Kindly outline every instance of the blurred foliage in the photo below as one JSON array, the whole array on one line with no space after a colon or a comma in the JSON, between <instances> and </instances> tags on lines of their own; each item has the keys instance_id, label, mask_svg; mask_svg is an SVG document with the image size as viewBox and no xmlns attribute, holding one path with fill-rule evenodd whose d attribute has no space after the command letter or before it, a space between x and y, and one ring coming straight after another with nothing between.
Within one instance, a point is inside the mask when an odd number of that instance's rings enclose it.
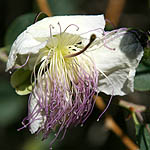
<instances>
[{"instance_id":1,"label":"blurred foliage","mask_svg":"<svg viewBox=\"0 0 150 150\"><path fill-rule=\"evenodd\" d=\"M135 82L134 80L135 84L134 82L134 88L139 91L150 91L150 66L145 65L142 63L138 66L137 71L137 75L135 77Z\"/></svg>"},{"instance_id":2,"label":"blurred foliage","mask_svg":"<svg viewBox=\"0 0 150 150\"><path fill-rule=\"evenodd\" d=\"M149 48L145 48L144 53L143 62L145 65L150 66L150 48ZM149 43L150 45L150 38L148 42L148 47L150 46Z\"/></svg>"},{"instance_id":3,"label":"blurred foliage","mask_svg":"<svg viewBox=\"0 0 150 150\"><path fill-rule=\"evenodd\" d=\"M150 133L146 127L145 126L145 125L136 125L136 130L137 142L140 148L140 150L149 150L150 146ZM150 128L150 125L146 125L149 127L147 128Z\"/></svg>"},{"instance_id":4,"label":"blurred foliage","mask_svg":"<svg viewBox=\"0 0 150 150\"><path fill-rule=\"evenodd\" d=\"M6 34L5 33L4 43L7 47L7 45L12 45L12 44L19 34L25 30L29 25L33 24L35 19L36 15L35 13L27 13L29 14L25 14L20 16L16 18L8 28Z\"/></svg>"},{"instance_id":5,"label":"blurred foliage","mask_svg":"<svg viewBox=\"0 0 150 150\"><path fill-rule=\"evenodd\" d=\"M5 46L1 48L0 47L0 51L6 52L8 54L10 50L11 46L12 45L9 45Z\"/></svg>"},{"instance_id":6,"label":"blurred foliage","mask_svg":"<svg viewBox=\"0 0 150 150\"><path fill-rule=\"evenodd\" d=\"M16 95L15 91L10 85L8 77L4 77L5 75L4 70L4 66L2 63L1 68L0 89L0 97L1 95L0 104L0 140L5 143L0 144L6 148L0 148L0 149L23 150L48 150L49 146L49 142L54 138L54 134L52 132L49 137L46 141L41 141L41 137L39 136L35 138L35 135L25 134L21 134L28 131L12 132L12 133L8 131L16 131L21 124L22 123L18 124L23 117L27 115L27 97L23 97ZM106 129L100 127L103 126L101 123L97 123L98 128L95 127L95 120L98 118L94 117L99 114L99 110L95 109L93 114L86 123L86 125L82 128L79 127L72 129L68 133L63 141L61 141L61 144L57 142L54 145L54 149L61 150L65 150L69 148L71 150L75 150L88 149L88 148L96 150L113 149L111 144L116 146L120 150L125 148L121 144L120 139L112 134L109 135ZM33 24L36 16L37 11L34 13L28 13L20 16L15 19L8 28L4 38L4 47L0 49L8 53L12 44L19 34L25 30L29 25ZM47 0L53 14L54 15L58 15L77 14L82 11L80 7L81 4L85 4L85 6L88 6L87 3L89 2L89 8L93 10L99 8L98 1L94 3L93 1L77 0L72 1L70 0ZM137 73L135 79L135 89L139 91L150 91L150 49L145 49L144 57L142 61L137 69ZM136 129L137 143L140 147L140 150L148 150L150 147L150 134L144 125L136 125ZM11 84L15 87L21 84L20 81L24 81L18 78L22 78L26 79L28 75L24 74L24 77L17 74L17 81L12 79L16 74L14 74L11 79ZM118 121L126 130L126 126L123 120L123 114L119 112L119 116L116 117L121 120ZM109 25L105 28L108 30L112 30L112 25ZM115 109L115 113L113 112L116 116L118 106L112 108ZM3 139L3 136L9 136L9 138ZM7 144L12 141L12 147ZM17 141L14 145L14 141L18 138L19 142ZM25 140L19 140L21 136ZM96 145L95 147L94 143L97 139ZM10 130L6 131L7 128L11 128ZM18 142L19 144L22 147L18 147ZM94 136L96 140L92 140ZM93 8L91 4L95 5L94 6ZM98 8L95 8L96 4ZM96 134L99 137L95 137ZM94 12L99 13L100 11ZM14 126L15 122L17 125ZM4 130L6 132L1 132ZM17 136L19 134L19 139ZM118 145L121 145L119 148ZM90 141L94 141L93 143ZM84 6L81 7L84 8Z\"/></svg>"},{"instance_id":7,"label":"blurred foliage","mask_svg":"<svg viewBox=\"0 0 150 150\"><path fill-rule=\"evenodd\" d=\"M21 97L16 94L15 94L14 90L10 85L9 81L4 78L0 78L0 85L1 83L0 94L1 98L0 99L0 125L3 126L7 126L13 123L19 118L20 114L24 108L25 107L24 103L25 104L23 100L21 99L25 99Z\"/></svg>"},{"instance_id":8,"label":"blurred foliage","mask_svg":"<svg viewBox=\"0 0 150 150\"><path fill-rule=\"evenodd\" d=\"M79 9L79 5L82 0L73 0L75 1L67 0L62 0L58 2L57 0L48 0L49 7L51 8L53 15L65 15L69 14L67 15L73 14L77 14L77 13Z\"/></svg>"},{"instance_id":9,"label":"blurred foliage","mask_svg":"<svg viewBox=\"0 0 150 150\"><path fill-rule=\"evenodd\" d=\"M13 73L11 77L11 82L10 80L12 87L16 89L16 93L19 95L26 95L30 93L31 93L32 89L32 86L30 81L30 77L32 72L28 70L25 70L21 68L21 69L18 70Z\"/></svg>"},{"instance_id":10,"label":"blurred foliage","mask_svg":"<svg viewBox=\"0 0 150 150\"><path fill-rule=\"evenodd\" d=\"M54 134L51 133L48 139L47 139L43 141L41 140L42 138L42 136L38 135L39 136L35 138L34 136L33 138L33 136L26 140L22 148L22 150L48 150L49 148L49 146L50 140L51 142L54 137ZM57 144L58 144L57 141L56 141L53 146L56 148L58 147Z\"/></svg>"}]
</instances>

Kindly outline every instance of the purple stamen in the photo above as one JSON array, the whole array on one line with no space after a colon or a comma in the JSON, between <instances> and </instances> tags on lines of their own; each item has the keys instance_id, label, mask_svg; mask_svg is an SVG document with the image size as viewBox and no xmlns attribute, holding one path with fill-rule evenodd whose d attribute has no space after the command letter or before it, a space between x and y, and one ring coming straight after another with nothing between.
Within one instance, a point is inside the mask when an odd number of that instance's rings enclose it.
<instances>
[{"instance_id":1,"label":"purple stamen","mask_svg":"<svg viewBox=\"0 0 150 150\"><path fill-rule=\"evenodd\" d=\"M43 133L43 140L47 138L51 131L56 130L56 127L59 127L58 131L55 137L51 142L50 147L62 132L62 140L67 130L71 126L76 126L80 124L83 125L88 118L92 112L95 104L95 100L93 100L94 94L97 94L98 78L98 72L93 62L88 56L84 56L82 60L83 52L87 50L91 44L97 37L93 34L88 44L81 50L75 53L72 53L68 55L63 56L60 48L58 51L54 49L53 55L48 55L46 59L42 61L38 69L38 73L35 65L34 70L32 76L35 79L34 84L33 91L30 96L29 101L29 112L28 116L23 121L23 128L29 125L31 128L35 121L40 122L37 126L39 127L35 132L39 133L41 130ZM102 40L104 40L104 46L110 49L106 44L114 38L116 38L121 35L120 30L118 30L111 32L105 34ZM111 102L112 96L108 103L108 104L104 110L98 118L99 119L105 112L108 108ZM31 110L31 103L33 99L36 99L35 106ZM75 25L71 24L63 31L65 32L70 26ZM51 26L50 25L50 33L52 39ZM61 27L59 23L58 24L60 27L60 33L61 31ZM111 38L111 34L115 36ZM113 34L118 32L118 34L116 35Z\"/></svg>"},{"instance_id":2,"label":"purple stamen","mask_svg":"<svg viewBox=\"0 0 150 150\"><path fill-rule=\"evenodd\" d=\"M29 113L28 118L25 118L26 121L29 121L26 125L32 124L34 121L38 119L39 120L43 118L37 118L39 114L41 114L45 115L45 120L44 125L39 128L38 132L42 130L43 132L43 139L47 138L47 137L52 129L53 130L59 123L60 127L55 137L53 140L50 145L54 144L53 143L62 131L64 131L63 134L62 138L63 138L66 132L67 128L71 126L75 126L79 124L83 124L87 119L91 113L93 109L94 105L93 97L96 91L97 87L98 74L93 64L90 69L93 70L89 73L85 70L79 65L77 66L75 62L72 66L71 70L70 71L73 76L73 72L76 76L71 77L68 73L70 81L69 81L71 85L70 90L67 83L66 82L65 74L62 73L62 78L63 79L58 82L59 76L59 71L55 65L52 67L55 75L55 79L52 75L49 71L50 70L45 69L45 74L46 72L47 76L45 75L42 79L38 81L33 93L30 95L34 94L37 98L38 97L37 101L38 109L37 108L36 110L37 106ZM66 97L66 91L68 91L68 97ZM46 82L49 81L50 83ZM42 86L45 85L44 87ZM65 99L67 98L68 100Z\"/></svg>"},{"instance_id":3,"label":"purple stamen","mask_svg":"<svg viewBox=\"0 0 150 150\"><path fill-rule=\"evenodd\" d=\"M76 31L80 30L79 29L79 27L75 24L70 24L70 25L66 27L66 28L63 32L63 33L66 32L69 27L74 26L77 28Z\"/></svg>"}]
</instances>

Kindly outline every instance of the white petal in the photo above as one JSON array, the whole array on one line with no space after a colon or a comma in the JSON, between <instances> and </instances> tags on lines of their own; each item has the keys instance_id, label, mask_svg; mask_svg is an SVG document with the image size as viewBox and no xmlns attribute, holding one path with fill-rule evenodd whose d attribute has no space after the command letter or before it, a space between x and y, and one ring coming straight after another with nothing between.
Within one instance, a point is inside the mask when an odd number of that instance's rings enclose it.
<instances>
[{"instance_id":1,"label":"white petal","mask_svg":"<svg viewBox=\"0 0 150 150\"><path fill-rule=\"evenodd\" d=\"M93 32L94 33L98 36L96 37L100 37L105 26L104 16L102 15L90 15L88 16L62 16L48 17L34 24L27 28L23 33L19 35L15 42L14 42L10 52L6 68L6 72L7 71L12 68L15 64L17 57L18 54L21 55L33 53L35 54L39 52L40 49L45 47L47 43L48 39L49 36L50 38L50 25L54 27L54 29L52 29L52 34L54 35L64 31L67 28L67 26L68 28L66 32L73 34L83 34L80 36L90 38L90 36ZM68 27L70 24L75 24L71 26L73 27ZM80 27L79 28L78 32L76 26ZM39 38L41 38L41 40L36 40ZM58 24L59 21L60 27ZM43 37L43 41L42 39Z\"/></svg>"},{"instance_id":2,"label":"white petal","mask_svg":"<svg viewBox=\"0 0 150 150\"><path fill-rule=\"evenodd\" d=\"M31 34L30 34L25 31L24 32L20 34L13 44L11 48L10 54L9 55L7 64L6 68L6 72L7 71L12 68L15 64L17 57L18 53L19 55L30 54L35 54L39 52L39 50L45 47L47 43L47 41L41 42L38 41L33 38Z\"/></svg>"},{"instance_id":3,"label":"white petal","mask_svg":"<svg viewBox=\"0 0 150 150\"><path fill-rule=\"evenodd\" d=\"M50 26L55 27L51 29L53 35L58 34L60 33L60 29L62 33L67 27L69 28L65 31L68 33L75 34L81 34L82 37L89 38L90 38L91 33L96 34L97 37L100 37L103 32L102 30L103 30L105 26L105 22L104 17L103 15L78 15L76 16L60 16L48 17L42 20L27 28L27 32L28 32L34 36L32 37L50 37ZM78 32L76 26L80 27L79 28ZM59 22L60 26L58 24ZM70 26L71 25L73 26ZM68 27L69 26L71 27Z\"/></svg>"},{"instance_id":4,"label":"white petal","mask_svg":"<svg viewBox=\"0 0 150 150\"><path fill-rule=\"evenodd\" d=\"M134 86L133 84L134 82L135 70L139 63L143 55L143 49L140 43L137 39L135 35L124 32L126 31L121 31L118 33L113 34L110 38L111 38L110 43L106 43L106 46L102 46L101 48L97 48L97 50L89 52L90 57L92 55L96 64L97 69L101 71L106 74L109 79L105 78L100 72L99 79L98 91L101 91L107 94L120 95L124 95L134 90ZM111 48L115 48L115 50L112 50L108 48L105 47L107 46Z\"/></svg>"},{"instance_id":5,"label":"white petal","mask_svg":"<svg viewBox=\"0 0 150 150\"><path fill-rule=\"evenodd\" d=\"M32 122L30 125L29 129L32 134L36 132L43 124L43 119L41 118L43 118L41 114L39 112L38 116L36 112L35 115L33 115L37 117L35 117L37 120L34 119L34 122L31 118L30 121L31 122ZM29 103L29 113L28 111L29 115L30 115L30 114L35 112L39 109L39 106L37 104L37 99L32 95L31 99Z\"/></svg>"}]
</instances>

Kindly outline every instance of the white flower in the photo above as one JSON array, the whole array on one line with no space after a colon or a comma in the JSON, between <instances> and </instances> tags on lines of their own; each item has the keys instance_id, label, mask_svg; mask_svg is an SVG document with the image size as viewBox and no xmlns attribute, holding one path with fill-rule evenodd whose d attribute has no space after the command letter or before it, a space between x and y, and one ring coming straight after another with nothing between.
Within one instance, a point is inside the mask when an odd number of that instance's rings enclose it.
<instances>
[{"instance_id":1,"label":"white flower","mask_svg":"<svg viewBox=\"0 0 150 150\"><path fill-rule=\"evenodd\" d=\"M138 66L143 54L143 49L140 43L134 34L129 32L127 29L120 29L109 32L104 32L105 22L103 15L98 15L90 16L66 16L48 17L30 26L22 33L18 37L12 46L8 61L6 70L8 71L17 65L21 66L18 69L30 70L32 72L31 77L32 81L31 83L33 87L29 100L29 114L27 120L29 120L31 134L43 130L44 134L43 139L47 137L50 131L56 127L56 125L60 124L59 130L56 136L64 129L65 130L71 125L83 124L93 110L94 102L92 99L93 95L101 91L109 95L124 95L133 90L133 85L136 67Z\"/></svg>"}]
</instances>

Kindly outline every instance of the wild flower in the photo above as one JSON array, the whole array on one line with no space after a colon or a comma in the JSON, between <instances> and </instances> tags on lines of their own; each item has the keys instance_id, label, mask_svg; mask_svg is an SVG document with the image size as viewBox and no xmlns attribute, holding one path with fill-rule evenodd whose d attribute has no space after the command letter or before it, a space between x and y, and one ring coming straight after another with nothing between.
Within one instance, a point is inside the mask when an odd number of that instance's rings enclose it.
<instances>
[{"instance_id":1,"label":"wild flower","mask_svg":"<svg viewBox=\"0 0 150 150\"><path fill-rule=\"evenodd\" d=\"M58 129L55 140L62 131L65 133L68 127L84 123L92 112L95 101L93 100L93 96L101 91L109 95L124 95L131 91L134 89L133 82L134 82L135 70L141 60L143 53L143 49L140 43L134 34L128 31L128 29L124 28L119 29L108 32L104 32L105 22L103 15L91 15L87 16L58 16L46 18L30 26L22 33L18 37L12 46L7 64L7 70L14 69L18 70L12 74L12 84L16 89L17 93L21 95L30 94L28 104L28 116L23 121L23 128L29 125L29 130L33 133L43 131L43 139L47 138L50 132L58 127Z\"/></svg>"}]
</instances>

